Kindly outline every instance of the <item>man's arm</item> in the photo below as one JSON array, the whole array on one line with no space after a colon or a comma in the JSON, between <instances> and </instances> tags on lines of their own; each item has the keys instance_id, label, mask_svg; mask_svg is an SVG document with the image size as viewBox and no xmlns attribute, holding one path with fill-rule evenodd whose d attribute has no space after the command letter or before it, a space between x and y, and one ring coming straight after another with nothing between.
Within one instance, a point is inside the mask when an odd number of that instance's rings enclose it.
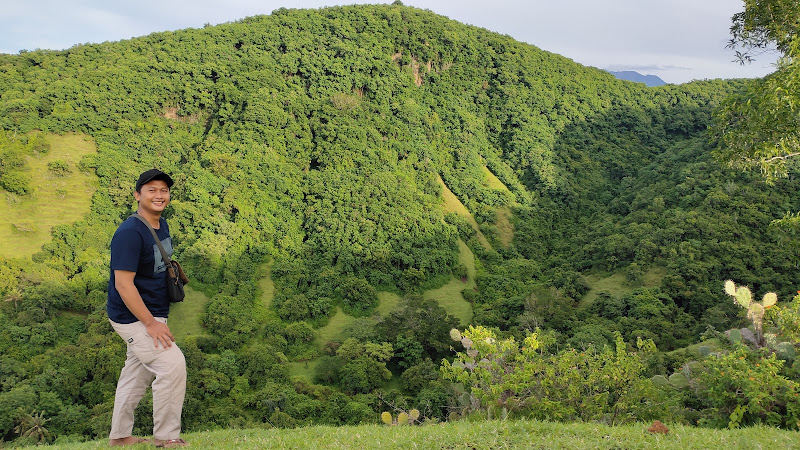
<instances>
[{"instance_id":1,"label":"man's arm","mask_svg":"<svg viewBox=\"0 0 800 450\"><path fill-rule=\"evenodd\" d=\"M124 303L134 316L146 326L147 334L153 338L154 345L157 349L160 340L165 349L171 347L174 338L166 324L162 322L157 321L145 305L134 283L135 272L120 270L114 270L115 286Z\"/></svg>"}]
</instances>

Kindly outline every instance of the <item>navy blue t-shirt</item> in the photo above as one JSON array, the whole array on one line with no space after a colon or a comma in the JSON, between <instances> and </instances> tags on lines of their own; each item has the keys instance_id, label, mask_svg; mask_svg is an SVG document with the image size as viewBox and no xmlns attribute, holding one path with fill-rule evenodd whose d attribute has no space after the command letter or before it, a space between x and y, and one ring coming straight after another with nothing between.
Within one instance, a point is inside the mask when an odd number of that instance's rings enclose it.
<instances>
[{"instance_id":1,"label":"navy blue t-shirt","mask_svg":"<svg viewBox=\"0 0 800 450\"><path fill-rule=\"evenodd\" d=\"M167 271L161 253L147 226L135 217L129 217L119 227L112 238L111 245L110 279L108 289L107 314L112 321L125 324L138 321L123 302L115 286L114 270L135 271L134 283L146 306L154 317L168 317L170 303L166 283ZM173 248L168 226L164 218L160 218L160 225L156 232L169 257L173 256Z\"/></svg>"}]
</instances>

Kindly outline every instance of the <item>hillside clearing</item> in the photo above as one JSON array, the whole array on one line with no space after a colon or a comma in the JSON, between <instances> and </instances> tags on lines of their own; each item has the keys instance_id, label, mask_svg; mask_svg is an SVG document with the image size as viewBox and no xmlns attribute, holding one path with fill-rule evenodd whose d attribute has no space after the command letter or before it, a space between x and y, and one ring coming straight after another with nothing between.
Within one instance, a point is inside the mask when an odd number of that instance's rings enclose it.
<instances>
[{"instance_id":1,"label":"hillside clearing","mask_svg":"<svg viewBox=\"0 0 800 450\"><path fill-rule=\"evenodd\" d=\"M467 268L467 280L461 280L454 277L446 284L439 288L426 291L422 294L424 298L436 300L438 304L444 308L448 314L452 315L459 319L461 326L466 326L471 322L472 316L472 305L465 300L461 292L465 289L475 289L475 277L476 273L474 256L470 249L462 240L458 240L459 250L459 262Z\"/></svg>"},{"instance_id":2,"label":"hillside clearing","mask_svg":"<svg viewBox=\"0 0 800 450\"><path fill-rule=\"evenodd\" d=\"M271 276L272 262L270 262L262 267L264 275L259 279L258 284L261 295L260 297L263 304L266 309L271 309L272 304L275 293L275 289L274 282Z\"/></svg>"},{"instance_id":3,"label":"hillside clearing","mask_svg":"<svg viewBox=\"0 0 800 450\"><path fill-rule=\"evenodd\" d=\"M506 206L498 208L496 216L496 224L498 240L499 240L502 246L507 248L513 240L514 232L514 227L511 219L513 215L510 208Z\"/></svg>"},{"instance_id":4,"label":"hillside clearing","mask_svg":"<svg viewBox=\"0 0 800 450\"><path fill-rule=\"evenodd\" d=\"M179 339L194 335L196 336L206 334L201 322L201 318L205 310L206 304L210 301L202 292L194 290L187 285L185 289L186 297L182 302L172 304L170 308L169 326L175 337Z\"/></svg>"},{"instance_id":5,"label":"hillside clearing","mask_svg":"<svg viewBox=\"0 0 800 450\"><path fill-rule=\"evenodd\" d=\"M466 218L476 233L479 243L485 248L490 249L491 245L481 231L478 224L472 215L458 198L446 185L440 176L437 179L443 190L442 194L444 201L444 207L446 212L453 212Z\"/></svg>"},{"instance_id":6,"label":"hillside clearing","mask_svg":"<svg viewBox=\"0 0 800 450\"><path fill-rule=\"evenodd\" d=\"M589 283L590 289L581 300L581 305L585 306L591 303L600 293L605 292L613 296L621 296L633 292L636 288L641 287L647 288L659 286L663 278L666 274L666 269L661 267L649 269L643 276L641 286L633 286L627 283L623 273L615 273L605 277L596 275L584 275L585 280Z\"/></svg>"},{"instance_id":7,"label":"hillside clearing","mask_svg":"<svg viewBox=\"0 0 800 450\"><path fill-rule=\"evenodd\" d=\"M97 177L81 172L77 165L84 156L96 152L96 145L91 138L83 134L69 133L62 135L51 134L46 137L51 149L45 154L27 157L26 162L33 192L25 197L4 192L4 201L0 201L0 257L28 257L40 249L42 245L50 241L53 226L75 222L82 219L90 210L91 197L97 185ZM56 161L65 162L71 171L64 176L60 177L53 176L48 169L48 164Z\"/></svg>"}]
</instances>

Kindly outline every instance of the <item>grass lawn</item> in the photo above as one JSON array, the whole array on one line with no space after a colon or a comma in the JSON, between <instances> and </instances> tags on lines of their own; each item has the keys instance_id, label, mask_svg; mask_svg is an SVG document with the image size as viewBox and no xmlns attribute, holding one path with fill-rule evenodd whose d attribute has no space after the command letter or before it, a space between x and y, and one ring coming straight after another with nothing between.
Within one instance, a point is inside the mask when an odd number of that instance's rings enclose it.
<instances>
[{"instance_id":1,"label":"grass lawn","mask_svg":"<svg viewBox=\"0 0 800 450\"><path fill-rule=\"evenodd\" d=\"M321 349L328 342L332 341L338 338L344 329L356 319L344 313L338 306L335 313L326 325L318 329L315 340L316 348ZM319 361L319 357L309 361L290 362L288 366L289 376L301 376L310 381L313 379L314 370Z\"/></svg>"},{"instance_id":2,"label":"grass lawn","mask_svg":"<svg viewBox=\"0 0 800 450\"><path fill-rule=\"evenodd\" d=\"M467 287L471 288L475 287L476 270L475 263L475 258L470 248L460 239L457 241L459 248L459 262L467 268L467 276L468 278Z\"/></svg>"},{"instance_id":3,"label":"grass lawn","mask_svg":"<svg viewBox=\"0 0 800 450\"><path fill-rule=\"evenodd\" d=\"M512 213L510 207L505 206L497 209L495 225L497 229L497 237L503 247L508 247L513 239L514 228L511 222ZM492 189L505 191L509 191L505 184L485 166L483 166L483 171L486 176L486 180L485 185Z\"/></svg>"},{"instance_id":4,"label":"grass lawn","mask_svg":"<svg viewBox=\"0 0 800 450\"><path fill-rule=\"evenodd\" d=\"M344 313L338 306L336 311L327 324L319 329L316 340L319 348L321 348L326 343L335 339L340 336L345 327L352 323L355 319L355 318Z\"/></svg>"},{"instance_id":5,"label":"grass lawn","mask_svg":"<svg viewBox=\"0 0 800 450\"><path fill-rule=\"evenodd\" d=\"M313 381L314 377L314 372L316 367L319 362L318 358L308 361L290 362L287 364L289 376L291 377L298 376L302 377L309 381Z\"/></svg>"},{"instance_id":6,"label":"grass lawn","mask_svg":"<svg viewBox=\"0 0 800 450\"><path fill-rule=\"evenodd\" d=\"M390 292L379 292L378 294L379 304L375 311L382 317L385 317L400 305L401 298L398 294Z\"/></svg>"},{"instance_id":7,"label":"grass lawn","mask_svg":"<svg viewBox=\"0 0 800 450\"><path fill-rule=\"evenodd\" d=\"M469 286L469 282L463 282L459 279L453 277L450 282L437 289L425 291L422 296L426 299L434 299L446 310L448 314L452 315L459 319L461 326L465 326L470 323L472 316L472 309L471 304L464 299L461 290Z\"/></svg>"},{"instance_id":8,"label":"grass lawn","mask_svg":"<svg viewBox=\"0 0 800 450\"><path fill-rule=\"evenodd\" d=\"M558 423L527 420L462 421L416 426L361 425L357 426L314 426L292 429L225 429L187 433L181 435L195 448L236 449L285 449L314 448L337 449L399 449L412 448L435 449L506 449L510 448L555 449L771 449L800 448L800 433L763 427L728 430L706 429L670 424L668 434L654 434L647 431L649 424L639 423L612 427L595 423ZM96 441L70 444L61 442L56 447L71 450L107 448L107 438ZM137 449L153 449L152 444L140 444L126 448Z\"/></svg>"},{"instance_id":9,"label":"grass lawn","mask_svg":"<svg viewBox=\"0 0 800 450\"><path fill-rule=\"evenodd\" d=\"M461 326L465 326L470 323L472 316L472 305L464 299L461 291L466 288L474 289L476 272L474 255L467 245L462 241L458 239L459 251L459 262L467 268L467 280L463 281L459 279L453 278L442 287L423 292L423 297L427 299L434 299L450 314L459 319ZM328 342L335 340L341 336L345 328L357 319L345 313L338 306L335 312L326 325L316 330L315 344L319 350ZM379 303L375 312L379 317L385 317L398 307L402 298L396 293L382 291L378 293ZM314 372L318 359L308 361L290 362L288 366L290 376L302 376L309 380L313 379ZM274 286L267 266L267 275L260 280L259 284L265 306L270 307L274 293ZM195 314L201 314L203 310L199 310Z\"/></svg>"},{"instance_id":10,"label":"grass lawn","mask_svg":"<svg viewBox=\"0 0 800 450\"><path fill-rule=\"evenodd\" d=\"M50 233L53 226L75 222L82 219L90 210L91 197L97 186L97 177L79 171L78 164L83 156L96 152L96 144L87 135L71 133L63 135L48 135L47 139L51 147L49 152L43 155L27 157L28 175L31 179L32 193L23 197L4 192L4 197L0 204L0 256L9 257L28 257L40 249L42 245L50 241L51 237ZM58 160L66 162L72 172L62 177L54 177L47 168L48 163Z\"/></svg>"},{"instance_id":11,"label":"grass lawn","mask_svg":"<svg viewBox=\"0 0 800 450\"><path fill-rule=\"evenodd\" d=\"M338 306L336 311L327 324L317 330L317 335L315 341L317 348L321 349L325 343L339 338L344 329L357 319L344 313ZM309 380L313 379L314 370L319 360L317 358L309 361L291 362L288 364L290 376L302 376ZM378 292L379 304L376 311L381 316L386 316L397 307L400 301L400 296L390 292Z\"/></svg>"}]
</instances>

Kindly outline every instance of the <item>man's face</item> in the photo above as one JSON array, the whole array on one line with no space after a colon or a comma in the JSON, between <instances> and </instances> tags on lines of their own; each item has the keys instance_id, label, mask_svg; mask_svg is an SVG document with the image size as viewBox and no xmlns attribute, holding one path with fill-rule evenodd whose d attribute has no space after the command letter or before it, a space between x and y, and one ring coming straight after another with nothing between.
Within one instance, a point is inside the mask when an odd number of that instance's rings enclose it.
<instances>
[{"instance_id":1,"label":"man's face","mask_svg":"<svg viewBox=\"0 0 800 450\"><path fill-rule=\"evenodd\" d=\"M140 191L134 193L135 198L139 203L139 207L148 212L158 215L164 210L169 203L170 199L170 191L166 182L162 180L153 180L141 186Z\"/></svg>"}]
</instances>

